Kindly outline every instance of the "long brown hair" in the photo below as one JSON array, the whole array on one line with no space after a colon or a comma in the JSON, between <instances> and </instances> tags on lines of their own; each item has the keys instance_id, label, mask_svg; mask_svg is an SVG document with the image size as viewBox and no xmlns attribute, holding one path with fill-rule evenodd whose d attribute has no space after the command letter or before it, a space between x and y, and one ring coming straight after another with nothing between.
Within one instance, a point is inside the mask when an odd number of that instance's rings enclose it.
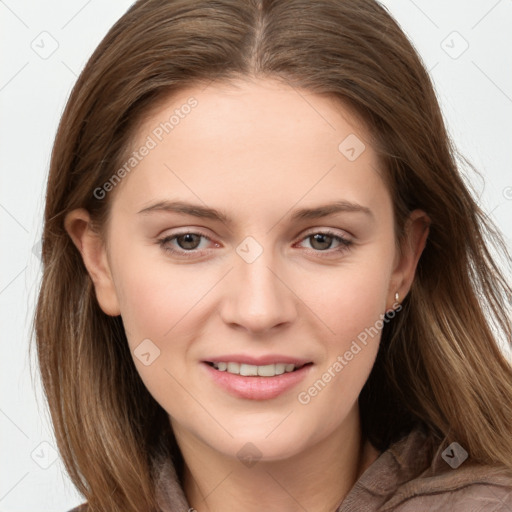
<instances>
[{"instance_id":1,"label":"long brown hair","mask_svg":"<svg viewBox=\"0 0 512 512\"><path fill-rule=\"evenodd\" d=\"M139 377L130 354L121 317L107 316L100 308L81 256L64 229L64 216L73 209L85 207L100 228L106 222L111 196L100 199L92 192L109 180L125 159L138 123L160 100L187 86L240 77L269 77L311 92L329 95L354 108L368 128L382 164L382 171L393 200L397 242L403 239L405 218L414 208L425 210L432 221L428 241L418 264L415 280L396 317L384 326L377 360L359 398L363 431L380 451L421 423L439 440L457 440L476 462L512 468L512 369L499 346L500 335L510 343L512 326L506 310L512 291L496 259L500 253L511 260L499 231L480 208L458 170L464 162L448 136L431 81L413 46L387 11L374 0L215 0L142 0L135 3L109 31L84 68L70 96L60 122L52 154L46 200L42 251L43 275L35 319L38 360L59 448L69 475L93 511L157 511L151 469L154 458L168 446L177 464L182 463L165 410L149 394Z\"/></svg>"}]
</instances>

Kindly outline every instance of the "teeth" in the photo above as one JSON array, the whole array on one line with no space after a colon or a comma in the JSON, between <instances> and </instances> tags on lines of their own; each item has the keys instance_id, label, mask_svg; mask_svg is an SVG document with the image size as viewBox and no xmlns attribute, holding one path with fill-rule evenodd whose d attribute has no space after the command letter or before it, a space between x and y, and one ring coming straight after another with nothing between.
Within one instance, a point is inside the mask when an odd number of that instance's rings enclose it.
<instances>
[{"instance_id":1,"label":"teeth","mask_svg":"<svg viewBox=\"0 0 512 512\"><path fill-rule=\"evenodd\" d=\"M287 365L280 363L278 363L274 365L275 367L275 374L279 375L284 373L286 369ZM292 367L295 365L291 365ZM292 369L293 371L293 368Z\"/></svg>"},{"instance_id":2,"label":"teeth","mask_svg":"<svg viewBox=\"0 0 512 512\"><path fill-rule=\"evenodd\" d=\"M213 367L220 371L226 371L232 374L236 374L244 376L257 376L272 377L276 375L280 375L286 372L288 373L295 370L295 364L289 364L279 363L259 366L246 364L241 364L234 362L218 362L213 364Z\"/></svg>"},{"instance_id":3,"label":"teeth","mask_svg":"<svg viewBox=\"0 0 512 512\"><path fill-rule=\"evenodd\" d=\"M239 363L229 362L227 364L227 372L237 374L239 374L240 370L240 366Z\"/></svg>"},{"instance_id":4,"label":"teeth","mask_svg":"<svg viewBox=\"0 0 512 512\"><path fill-rule=\"evenodd\" d=\"M241 364L240 367L239 373L243 376L257 376L258 374L258 367L254 365L245 364Z\"/></svg>"}]
</instances>

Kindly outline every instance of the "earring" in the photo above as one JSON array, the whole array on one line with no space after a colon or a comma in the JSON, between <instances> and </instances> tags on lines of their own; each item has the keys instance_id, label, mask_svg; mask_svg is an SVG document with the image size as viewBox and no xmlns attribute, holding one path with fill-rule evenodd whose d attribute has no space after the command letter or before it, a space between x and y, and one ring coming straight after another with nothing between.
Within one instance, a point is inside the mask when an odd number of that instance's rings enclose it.
<instances>
[{"instance_id":1,"label":"earring","mask_svg":"<svg viewBox=\"0 0 512 512\"><path fill-rule=\"evenodd\" d=\"M399 295L397 291L395 294L395 301L397 301L398 303L399 299Z\"/></svg>"}]
</instances>

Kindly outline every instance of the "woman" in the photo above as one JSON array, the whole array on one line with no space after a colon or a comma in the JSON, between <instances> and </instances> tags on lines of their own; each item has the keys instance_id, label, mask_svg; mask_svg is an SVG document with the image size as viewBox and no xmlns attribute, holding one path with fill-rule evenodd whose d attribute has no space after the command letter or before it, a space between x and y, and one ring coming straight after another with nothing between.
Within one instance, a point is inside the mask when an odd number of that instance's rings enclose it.
<instances>
[{"instance_id":1,"label":"woman","mask_svg":"<svg viewBox=\"0 0 512 512\"><path fill-rule=\"evenodd\" d=\"M510 288L486 244L492 243L510 258L499 233L476 203L460 175L429 76L409 41L384 8L374 1L145 1L136 2L108 33L87 64L70 97L56 137L48 182L43 247L44 275L36 315L37 352L59 448L71 478L88 503L78 510L102 511L255 510L356 511L471 510L476 506L505 511L512 506L511 366L499 348L499 335L512 338L512 326L506 310Z\"/></svg>"}]
</instances>

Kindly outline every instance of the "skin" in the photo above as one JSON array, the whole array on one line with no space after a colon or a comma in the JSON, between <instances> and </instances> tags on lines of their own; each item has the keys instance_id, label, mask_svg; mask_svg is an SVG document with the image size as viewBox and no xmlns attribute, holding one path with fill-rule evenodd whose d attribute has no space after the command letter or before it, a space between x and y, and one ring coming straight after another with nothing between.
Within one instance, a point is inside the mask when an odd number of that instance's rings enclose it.
<instances>
[{"instance_id":1,"label":"skin","mask_svg":"<svg viewBox=\"0 0 512 512\"><path fill-rule=\"evenodd\" d=\"M160 349L160 355L147 367L134 355L135 366L149 391L167 412L186 463L184 489L190 505L200 511L295 511L302 507L312 512L333 511L379 453L362 437L357 399L376 359L380 332L307 404L300 403L296 397L324 374L365 328L372 326L395 304L396 291L402 301L411 287L417 263L427 240L430 219L419 209L410 214L402 256L396 251L391 198L379 173L379 162L363 126L348 108L323 95L297 90L266 78L192 87L167 100L140 125L133 148L140 147L155 127L193 96L199 103L104 199L112 202L105 243L91 228L88 212L82 209L68 213L64 226L80 251L93 281L100 306L107 315L122 315L131 352L146 338ZM209 356L237 353L301 356L314 363L305 381L270 401L236 398L217 386L205 372L201 362ZM233 219L232 224L167 211L137 212L158 201L178 199L222 210ZM343 212L321 218L291 222L291 215L297 208L308 208L343 199L371 208L372 216L359 212ZM167 253L158 242L162 237L196 231L209 238L168 241L166 246L182 252L196 250L191 258ZM365 150L352 162L337 147L351 133L366 144ZM249 264L235 251L248 235L254 238L264 252ZM262 457L249 468L236 454L250 441ZM353 242L345 248L334 238L316 241L312 236L329 229Z\"/></svg>"}]
</instances>

